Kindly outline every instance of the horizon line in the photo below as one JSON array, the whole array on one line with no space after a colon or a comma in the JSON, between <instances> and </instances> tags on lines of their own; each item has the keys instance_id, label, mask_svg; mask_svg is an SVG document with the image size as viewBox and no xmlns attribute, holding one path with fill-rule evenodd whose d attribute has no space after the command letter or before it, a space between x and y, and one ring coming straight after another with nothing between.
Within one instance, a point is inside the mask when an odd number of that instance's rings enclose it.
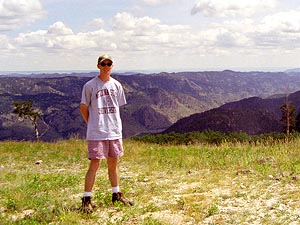
<instances>
[{"instance_id":1,"label":"horizon line","mask_svg":"<svg viewBox=\"0 0 300 225\"><path fill-rule=\"evenodd\" d=\"M152 70L146 70L148 69L142 70L115 70L111 73L151 73L172 72L197 72L218 71L226 71L226 70L238 72L284 72L295 71L299 72L300 68L277 67L264 67L262 68L233 68L228 69L220 68L216 68L196 69L198 68L190 69L180 69ZM92 73L95 72L99 72L99 70L91 70L86 69L82 70L8 70L0 71L0 75L21 74L19 75L28 74L26 75L33 74L47 73L54 74L56 73L63 74L77 73L84 72Z\"/></svg>"}]
</instances>

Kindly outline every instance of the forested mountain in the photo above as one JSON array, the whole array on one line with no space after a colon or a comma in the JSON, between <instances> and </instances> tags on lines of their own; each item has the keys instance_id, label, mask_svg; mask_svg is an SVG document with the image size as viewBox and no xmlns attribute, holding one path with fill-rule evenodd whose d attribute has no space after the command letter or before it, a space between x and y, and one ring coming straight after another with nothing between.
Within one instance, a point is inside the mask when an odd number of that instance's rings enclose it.
<instances>
[{"instance_id":1,"label":"forested mountain","mask_svg":"<svg viewBox=\"0 0 300 225\"><path fill-rule=\"evenodd\" d=\"M164 131L165 133L172 132L184 133L186 132L210 130L219 131L227 133L234 132L243 132L252 135L256 135L275 132L277 133L284 132L285 126L282 120L282 115L281 106L287 103L293 103L296 107L296 114L299 113L300 99L300 90L287 96L279 96L265 99L257 97L253 97L234 102L228 103L214 109L201 113L194 114L188 117L183 118Z\"/></svg>"},{"instance_id":2,"label":"forested mountain","mask_svg":"<svg viewBox=\"0 0 300 225\"><path fill-rule=\"evenodd\" d=\"M190 115L203 112L217 108L221 106L222 110L232 110L241 106L240 113L242 117L248 118L243 110L243 103L231 105L235 101L256 96L260 97L257 104L265 104L263 100L272 101L278 100L264 99L270 96L284 96L289 92L294 92L300 90L300 73L275 73L253 72L237 72L227 71L190 72L124 75L114 74L112 75L123 84L126 94L128 103L125 108L120 111L123 119L123 126L124 136L128 137L142 133L163 131L179 120ZM66 75L56 74L45 74L30 76L0 76L0 139L15 139L19 140L33 138L32 126L29 121L19 121L13 113L13 102L32 99L35 107L41 110L44 119L50 128L43 139L50 140L64 139L73 136L84 138L86 128L78 109L80 101L82 87L88 80L97 75L96 73ZM258 116L261 109L252 108L251 116ZM279 114L276 110L269 113Z\"/></svg>"}]
</instances>

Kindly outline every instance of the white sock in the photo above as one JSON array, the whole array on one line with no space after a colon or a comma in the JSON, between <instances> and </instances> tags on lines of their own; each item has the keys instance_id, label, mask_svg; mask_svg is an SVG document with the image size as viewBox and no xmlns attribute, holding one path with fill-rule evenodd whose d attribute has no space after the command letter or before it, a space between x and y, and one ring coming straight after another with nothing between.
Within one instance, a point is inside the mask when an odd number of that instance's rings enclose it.
<instances>
[{"instance_id":1,"label":"white sock","mask_svg":"<svg viewBox=\"0 0 300 225\"><path fill-rule=\"evenodd\" d=\"M117 187L112 187L112 193L116 193L120 192L120 190L119 186L115 186Z\"/></svg>"},{"instance_id":2,"label":"white sock","mask_svg":"<svg viewBox=\"0 0 300 225\"><path fill-rule=\"evenodd\" d=\"M84 197L90 197L91 196L91 192L84 192L83 198Z\"/></svg>"}]
</instances>

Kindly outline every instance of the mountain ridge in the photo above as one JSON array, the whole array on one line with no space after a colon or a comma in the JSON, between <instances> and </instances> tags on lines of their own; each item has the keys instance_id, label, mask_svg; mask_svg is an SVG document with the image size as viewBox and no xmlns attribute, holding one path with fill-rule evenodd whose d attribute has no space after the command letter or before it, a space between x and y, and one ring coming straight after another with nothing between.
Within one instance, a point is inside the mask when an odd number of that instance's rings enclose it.
<instances>
[{"instance_id":1,"label":"mountain ridge","mask_svg":"<svg viewBox=\"0 0 300 225\"><path fill-rule=\"evenodd\" d=\"M300 80L300 73L286 74L288 73L241 72L227 71L189 72L182 72L143 74L135 74L129 75L113 74L111 75L122 83L126 94L128 105L120 110L123 121L123 131L125 138L143 133L158 132L166 129L179 120L190 115L207 111L235 101L256 96L263 98L276 95L285 95L288 87L290 92L298 91ZM78 109L81 96L82 86L89 80L97 76L97 72L73 76L42 78L14 77L0 77L0 140L13 139L19 140L28 139L28 135L22 138L22 132L15 131L22 129L31 130L30 124L18 121L16 117L12 114L14 101L22 101L33 98L34 106L43 112L43 117L50 127L43 140L67 139L73 136L84 138L86 128Z\"/></svg>"},{"instance_id":2,"label":"mountain ridge","mask_svg":"<svg viewBox=\"0 0 300 225\"><path fill-rule=\"evenodd\" d=\"M255 97L248 98L233 102L227 103L217 108L200 113L197 113L181 119L168 128L163 133L175 132L182 133L197 131L201 132L207 130L220 131L224 133L237 132L246 133L250 135L258 135L266 133L279 133L284 132L284 124L281 120L282 114L280 107L288 101L294 103L296 107L300 105L300 91L289 94L288 96L288 100L286 96L275 98L266 98L266 99ZM299 109L295 111L299 113Z\"/></svg>"}]
</instances>

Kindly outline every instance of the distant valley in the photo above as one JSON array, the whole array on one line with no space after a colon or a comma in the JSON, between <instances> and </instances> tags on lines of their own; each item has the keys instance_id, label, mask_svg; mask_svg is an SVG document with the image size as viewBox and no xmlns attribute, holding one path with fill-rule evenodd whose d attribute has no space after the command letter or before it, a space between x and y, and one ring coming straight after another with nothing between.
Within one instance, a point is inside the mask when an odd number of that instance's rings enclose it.
<instances>
[{"instance_id":1,"label":"distant valley","mask_svg":"<svg viewBox=\"0 0 300 225\"><path fill-rule=\"evenodd\" d=\"M262 133L280 129L280 125L278 111L286 93L295 93L289 96L294 100L298 109L299 102L298 98L300 87L300 72L283 73L267 72L239 72L226 70L224 71L190 72L122 75L118 74L111 75L123 84L126 93L128 104L120 111L123 119L123 130L125 138L140 134L166 131L191 130L186 126L193 127L197 123L201 124L198 130L208 129L214 123L225 124L222 128L224 132L233 130L246 132L250 134ZM32 124L28 121L20 121L12 114L13 108L12 102L32 99L35 106L43 112L43 117L50 128L47 133L43 136L42 140L51 141L73 137L84 138L86 127L80 115L78 107L80 102L82 86L90 79L98 74L95 72L63 75L59 74L36 74L32 76L0 76L0 139L29 140L33 138ZM228 121L231 125L229 129L224 121ZM262 124L261 121L265 121L264 126L257 126ZM190 118L189 122L184 120ZM250 122L245 121L250 118ZM244 130L244 126L249 130Z\"/></svg>"}]
</instances>

